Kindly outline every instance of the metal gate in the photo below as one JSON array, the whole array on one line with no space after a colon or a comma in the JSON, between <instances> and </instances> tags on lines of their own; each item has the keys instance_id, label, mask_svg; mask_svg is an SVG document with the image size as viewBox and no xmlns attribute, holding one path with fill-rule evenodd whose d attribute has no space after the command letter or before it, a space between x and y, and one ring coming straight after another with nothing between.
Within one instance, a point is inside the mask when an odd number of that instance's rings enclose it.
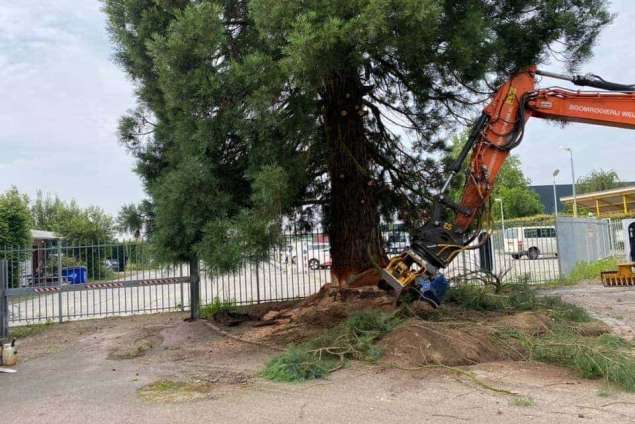
<instances>
[{"instance_id":1,"label":"metal gate","mask_svg":"<svg viewBox=\"0 0 635 424\"><path fill-rule=\"evenodd\" d=\"M6 313L0 313L4 327L73 320L173 311L184 311L190 309L191 297L190 286L191 276L189 264L165 264L158 260L151 248L142 242L79 244L67 244L56 240L36 247L0 249L0 259L4 265L2 279L4 290L0 293ZM281 247L272 250L270 257L259 262L241 264L234 272L222 273L213 272L200 263L198 278L200 304L205 305L217 301L239 305L300 299L317 292L322 285L330 281L328 242L319 234L294 234L286 237Z\"/></svg>"},{"instance_id":2,"label":"metal gate","mask_svg":"<svg viewBox=\"0 0 635 424\"><path fill-rule=\"evenodd\" d=\"M559 217L557 220L557 236L560 266L564 276L568 275L578 262L591 262L606 258L612 255L611 231L609 221L590 218L581 218Z\"/></svg>"},{"instance_id":3,"label":"metal gate","mask_svg":"<svg viewBox=\"0 0 635 424\"><path fill-rule=\"evenodd\" d=\"M184 310L184 305L188 305L189 276L182 266L149 263L145 246L139 243L117 244L66 245L58 241L31 248L13 248L0 251L2 263L2 289L4 313L0 314L4 326L32 324L94 318L117 315L125 315L172 310Z\"/></svg>"}]
</instances>

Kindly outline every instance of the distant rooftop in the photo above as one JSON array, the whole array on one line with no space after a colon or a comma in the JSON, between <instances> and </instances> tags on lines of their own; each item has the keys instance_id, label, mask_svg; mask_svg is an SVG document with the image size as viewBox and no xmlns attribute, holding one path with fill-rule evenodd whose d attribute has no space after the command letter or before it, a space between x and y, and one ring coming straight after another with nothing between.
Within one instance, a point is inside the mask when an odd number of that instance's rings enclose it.
<instances>
[{"instance_id":1,"label":"distant rooftop","mask_svg":"<svg viewBox=\"0 0 635 424\"><path fill-rule=\"evenodd\" d=\"M635 210L635 185L602 191L582 194L576 196L577 205L595 211L598 217L605 215L617 213L628 213ZM572 204L574 199L572 195L559 199L566 204Z\"/></svg>"}]
</instances>

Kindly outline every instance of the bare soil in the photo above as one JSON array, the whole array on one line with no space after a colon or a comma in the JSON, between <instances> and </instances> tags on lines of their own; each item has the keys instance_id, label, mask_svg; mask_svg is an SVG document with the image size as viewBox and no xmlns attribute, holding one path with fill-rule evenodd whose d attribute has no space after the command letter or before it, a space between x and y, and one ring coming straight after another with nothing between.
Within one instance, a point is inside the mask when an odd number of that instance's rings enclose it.
<instances>
[{"instance_id":1,"label":"bare soil","mask_svg":"<svg viewBox=\"0 0 635 424\"><path fill-rule=\"evenodd\" d=\"M277 352L266 345L282 346L289 340L301 340L312 332L333 324L324 316L342 320L351 311L367 307L392 307L381 294L366 295L344 294L345 300L333 299L329 288L323 294L275 314L273 326L255 327L248 323L222 329L232 337L221 334L202 322L186 322L186 314L174 313L73 322L48 327L43 333L18 340L20 362L16 374L0 374L0 410L10 412L12 422L27 423L146 423L215 422L276 423L284 422L391 423L422 421L438 423L474 422L503 423L592 423L635 422L635 396L607 387L600 381L581 380L570 371L548 365L509 360L485 340L485 335L499 327L513 327L520 331L541 332L548 323L545 316L532 313L504 316L481 314L465 315L451 323L443 321L410 321L381 341L387 354L379 365L355 363L323 380L300 384L273 383L259 378L259 371ZM635 303L635 289L614 292L589 286L562 292L564 299L588 306L599 318L620 321L619 329L627 334L635 327L635 316L626 305ZM474 379L449 370L411 366L415 364L439 362L458 365L478 363L464 368ZM512 397L492 388L519 394ZM606 331L601 325L588 331ZM308 312L313 306L323 314ZM246 344L233 337L255 342Z\"/></svg>"},{"instance_id":2,"label":"bare soil","mask_svg":"<svg viewBox=\"0 0 635 424\"><path fill-rule=\"evenodd\" d=\"M494 336L497 330L512 329L531 335L538 335L547 331L550 325L550 318L539 313L525 312L516 315L492 317L482 320L474 320L459 322L434 322L411 318L389 334L379 343L384 352L382 363L395 364L401 367L413 367L432 364L449 366L468 365L505 360L524 360L524 352L520 346L501 345Z\"/></svg>"}]
</instances>

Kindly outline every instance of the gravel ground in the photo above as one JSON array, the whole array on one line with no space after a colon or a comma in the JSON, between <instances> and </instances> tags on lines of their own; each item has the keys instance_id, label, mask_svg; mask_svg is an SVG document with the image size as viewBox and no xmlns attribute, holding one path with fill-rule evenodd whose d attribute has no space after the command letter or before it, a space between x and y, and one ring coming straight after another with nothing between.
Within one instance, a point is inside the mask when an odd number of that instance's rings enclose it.
<instances>
[{"instance_id":1,"label":"gravel ground","mask_svg":"<svg viewBox=\"0 0 635 424\"><path fill-rule=\"evenodd\" d=\"M216 334L202 322L184 322L185 314L165 313L153 315L73 322L51 326L45 332L19 341L20 363L15 374L0 374L0 408L14 423L142 423L219 422L272 423L290 422L381 423L423 422L446 423L468 422L509 423L592 423L635 422L635 395L607 389L601 382L581 380L567 370L536 363L500 362L483 364L468 368L489 386L519 393L522 400L489 390L453 372L435 369L409 371L359 364L333 374L329 379L302 384L278 384L259 379L258 372L274 352L262 347L241 343ZM553 290L568 300L585 306L623 335L631 335L635 322L635 289L610 289L587 284L573 288ZM236 334L249 330L238 328Z\"/></svg>"}]
</instances>

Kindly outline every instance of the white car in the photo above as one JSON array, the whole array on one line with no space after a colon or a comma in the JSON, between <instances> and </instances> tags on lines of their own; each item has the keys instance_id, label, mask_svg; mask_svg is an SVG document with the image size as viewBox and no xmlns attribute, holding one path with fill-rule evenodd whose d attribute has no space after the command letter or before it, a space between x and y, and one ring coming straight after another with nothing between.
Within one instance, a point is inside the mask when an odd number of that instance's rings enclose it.
<instances>
[{"instance_id":1,"label":"white car","mask_svg":"<svg viewBox=\"0 0 635 424\"><path fill-rule=\"evenodd\" d=\"M327 243L312 243L303 247L303 260L307 263L309 270L317 270L323 268L328 268L331 266L330 245Z\"/></svg>"},{"instance_id":2,"label":"white car","mask_svg":"<svg viewBox=\"0 0 635 424\"><path fill-rule=\"evenodd\" d=\"M538 259L541 256L558 256L557 248L556 231L554 226L537 226L535 227L523 227L507 228L505 231L505 251L510 254L515 259L519 259L525 256L532 260Z\"/></svg>"}]
</instances>

